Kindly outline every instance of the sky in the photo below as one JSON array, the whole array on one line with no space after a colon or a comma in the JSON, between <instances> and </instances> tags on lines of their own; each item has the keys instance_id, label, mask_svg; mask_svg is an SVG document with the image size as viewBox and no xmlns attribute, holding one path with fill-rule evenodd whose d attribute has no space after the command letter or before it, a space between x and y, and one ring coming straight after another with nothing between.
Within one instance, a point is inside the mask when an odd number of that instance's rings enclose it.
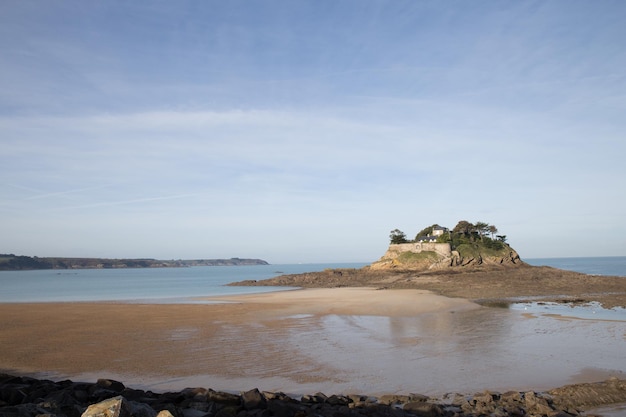
<instances>
[{"instance_id":1,"label":"sky","mask_svg":"<svg viewBox=\"0 0 626 417\"><path fill-rule=\"evenodd\" d=\"M260 258L272 263L374 262L388 249L390 231L398 228L410 238L432 223L452 228L461 220L494 224L521 257L626 256L626 2L621 0L483 1L322 0L142 1L57 1L5 0L0 3L0 211L0 253L39 256L181 259L208 258Z\"/></svg>"}]
</instances>

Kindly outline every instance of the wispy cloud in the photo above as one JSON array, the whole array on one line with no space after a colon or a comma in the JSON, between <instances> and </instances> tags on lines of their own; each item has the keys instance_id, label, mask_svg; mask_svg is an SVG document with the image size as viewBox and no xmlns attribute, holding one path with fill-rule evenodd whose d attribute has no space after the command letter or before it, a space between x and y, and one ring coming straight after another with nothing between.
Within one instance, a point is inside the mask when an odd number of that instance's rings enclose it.
<instances>
[{"instance_id":1,"label":"wispy cloud","mask_svg":"<svg viewBox=\"0 0 626 417\"><path fill-rule=\"evenodd\" d=\"M585 223L610 232L613 249L625 246L626 226L619 218L626 208L626 198L617 191L622 188L626 99L624 7L617 3L566 2L498 4L490 2L449 8L436 3L384 1L355 6L349 3L315 4L284 2L278 7L261 2L205 4L84 3L71 1L60 3L8 2L0 15L0 45L5 52L0 62L0 209L4 213L0 243L6 250L45 255L49 248L67 251L85 246L95 255L119 256L145 246L145 256L199 256L198 246L236 257L242 247L258 256L283 253L286 261L324 260L330 241L356 241L367 259L379 256L390 228L419 229L434 222L449 224L462 219L495 222L527 256L556 255L547 243L553 236L565 236L573 251L584 238L575 237Z\"/></svg>"}]
</instances>

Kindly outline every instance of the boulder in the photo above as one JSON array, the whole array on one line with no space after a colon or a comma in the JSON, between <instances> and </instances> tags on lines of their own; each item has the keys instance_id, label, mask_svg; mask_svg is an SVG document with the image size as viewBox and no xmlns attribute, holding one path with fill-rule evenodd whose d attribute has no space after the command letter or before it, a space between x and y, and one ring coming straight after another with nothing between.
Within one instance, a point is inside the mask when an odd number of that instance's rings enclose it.
<instances>
[{"instance_id":1,"label":"boulder","mask_svg":"<svg viewBox=\"0 0 626 417\"><path fill-rule=\"evenodd\" d=\"M439 417L444 415L445 413L443 406L439 404L435 404L426 402L411 402L404 404L403 411L407 411L416 416L421 417Z\"/></svg>"},{"instance_id":2,"label":"boulder","mask_svg":"<svg viewBox=\"0 0 626 417\"><path fill-rule=\"evenodd\" d=\"M255 389L242 393L241 398L243 406L246 410L261 409L266 408L267 402L264 396L259 390L255 388Z\"/></svg>"},{"instance_id":3,"label":"boulder","mask_svg":"<svg viewBox=\"0 0 626 417\"><path fill-rule=\"evenodd\" d=\"M5 417L29 417L44 416L49 413L44 409L34 404L21 404L13 406L0 407L0 416Z\"/></svg>"},{"instance_id":4,"label":"boulder","mask_svg":"<svg viewBox=\"0 0 626 417\"><path fill-rule=\"evenodd\" d=\"M224 405L233 406L237 406L241 404L241 399L239 395L216 391L209 389L206 394L207 400L215 402Z\"/></svg>"},{"instance_id":5,"label":"boulder","mask_svg":"<svg viewBox=\"0 0 626 417\"><path fill-rule=\"evenodd\" d=\"M134 402L130 401L129 404L132 417L156 417L157 413L150 405L144 403Z\"/></svg>"},{"instance_id":6,"label":"boulder","mask_svg":"<svg viewBox=\"0 0 626 417\"><path fill-rule=\"evenodd\" d=\"M110 379L98 379L96 383L96 386L113 391L120 393L126 388L124 384L121 382Z\"/></svg>"},{"instance_id":7,"label":"boulder","mask_svg":"<svg viewBox=\"0 0 626 417\"><path fill-rule=\"evenodd\" d=\"M410 397L408 395L404 395L388 394L389 395L384 395L378 398L378 403L381 404L385 405L402 404L408 403L410 401Z\"/></svg>"},{"instance_id":8,"label":"boulder","mask_svg":"<svg viewBox=\"0 0 626 417\"><path fill-rule=\"evenodd\" d=\"M537 396L535 392L531 391L524 394L524 402L526 411L532 414L547 415L552 413L555 411L549 404L546 398L540 397L542 396Z\"/></svg>"},{"instance_id":9,"label":"boulder","mask_svg":"<svg viewBox=\"0 0 626 417\"><path fill-rule=\"evenodd\" d=\"M349 397L341 395L332 395L327 399L326 403L333 406L345 406L349 405L352 401Z\"/></svg>"},{"instance_id":10,"label":"boulder","mask_svg":"<svg viewBox=\"0 0 626 417\"><path fill-rule=\"evenodd\" d=\"M121 396L117 396L89 406L85 412L83 413L81 417L132 417L131 410L127 401Z\"/></svg>"},{"instance_id":11,"label":"boulder","mask_svg":"<svg viewBox=\"0 0 626 417\"><path fill-rule=\"evenodd\" d=\"M301 401L302 403L317 404L321 403L325 403L328 398L325 394L321 393L317 393L312 395L306 395L302 396Z\"/></svg>"}]
</instances>

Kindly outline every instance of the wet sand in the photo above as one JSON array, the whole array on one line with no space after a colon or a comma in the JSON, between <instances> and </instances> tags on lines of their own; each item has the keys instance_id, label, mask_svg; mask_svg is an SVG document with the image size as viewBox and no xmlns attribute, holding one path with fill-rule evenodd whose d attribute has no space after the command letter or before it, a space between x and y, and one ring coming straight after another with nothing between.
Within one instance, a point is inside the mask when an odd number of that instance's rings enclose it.
<instances>
[{"instance_id":1,"label":"wet sand","mask_svg":"<svg viewBox=\"0 0 626 417\"><path fill-rule=\"evenodd\" d=\"M103 377L118 379L130 386L162 391L195 386L236 391L254 388L298 394L317 392L371 394L416 392L435 395L451 392L474 392L486 389L545 389L570 383L598 381L612 375L623 378L626 367L622 352L626 341L625 321L582 320L507 309L482 307L464 299L439 296L423 290L377 290L370 288L334 288L302 290L200 300L201 304L52 303L46 304L0 304L0 370L13 373L33 374L50 378L91 381Z\"/></svg>"}]
</instances>

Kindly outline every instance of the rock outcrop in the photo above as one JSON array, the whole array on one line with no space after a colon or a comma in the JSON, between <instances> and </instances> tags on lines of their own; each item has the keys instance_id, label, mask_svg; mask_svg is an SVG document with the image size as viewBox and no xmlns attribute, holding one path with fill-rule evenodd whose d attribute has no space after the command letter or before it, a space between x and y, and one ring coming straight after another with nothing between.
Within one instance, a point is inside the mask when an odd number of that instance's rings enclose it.
<instances>
[{"instance_id":1,"label":"rock outcrop","mask_svg":"<svg viewBox=\"0 0 626 417\"><path fill-rule=\"evenodd\" d=\"M320 393L294 398L280 392L262 392L256 389L236 394L201 388L188 388L178 392L157 393L128 388L118 381L102 379L94 383L86 383L67 381L57 382L0 374L0 416L7 417L293 417L459 417L493 416L564 417L578 416L591 407L603 406L626 402L626 381L613 378L601 383L572 385L545 392L520 392L512 391L504 393L486 391L472 395L450 394L437 398L418 394L400 395L385 395L378 398L364 395L327 395Z\"/></svg>"},{"instance_id":2,"label":"rock outcrop","mask_svg":"<svg viewBox=\"0 0 626 417\"><path fill-rule=\"evenodd\" d=\"M503 249L494 250L486 248L479 244L465 244L453 251L449 243L431 243L414 242L401 244L391 244L385 254L377 261L372 263L370 267L374 270L387 270L391 269L416 271L423 270L440 270L449 268L488 265L496 265L515 266L523 264L517 252L508 245L502 243Z\"/></svg>"}]
</instances>

